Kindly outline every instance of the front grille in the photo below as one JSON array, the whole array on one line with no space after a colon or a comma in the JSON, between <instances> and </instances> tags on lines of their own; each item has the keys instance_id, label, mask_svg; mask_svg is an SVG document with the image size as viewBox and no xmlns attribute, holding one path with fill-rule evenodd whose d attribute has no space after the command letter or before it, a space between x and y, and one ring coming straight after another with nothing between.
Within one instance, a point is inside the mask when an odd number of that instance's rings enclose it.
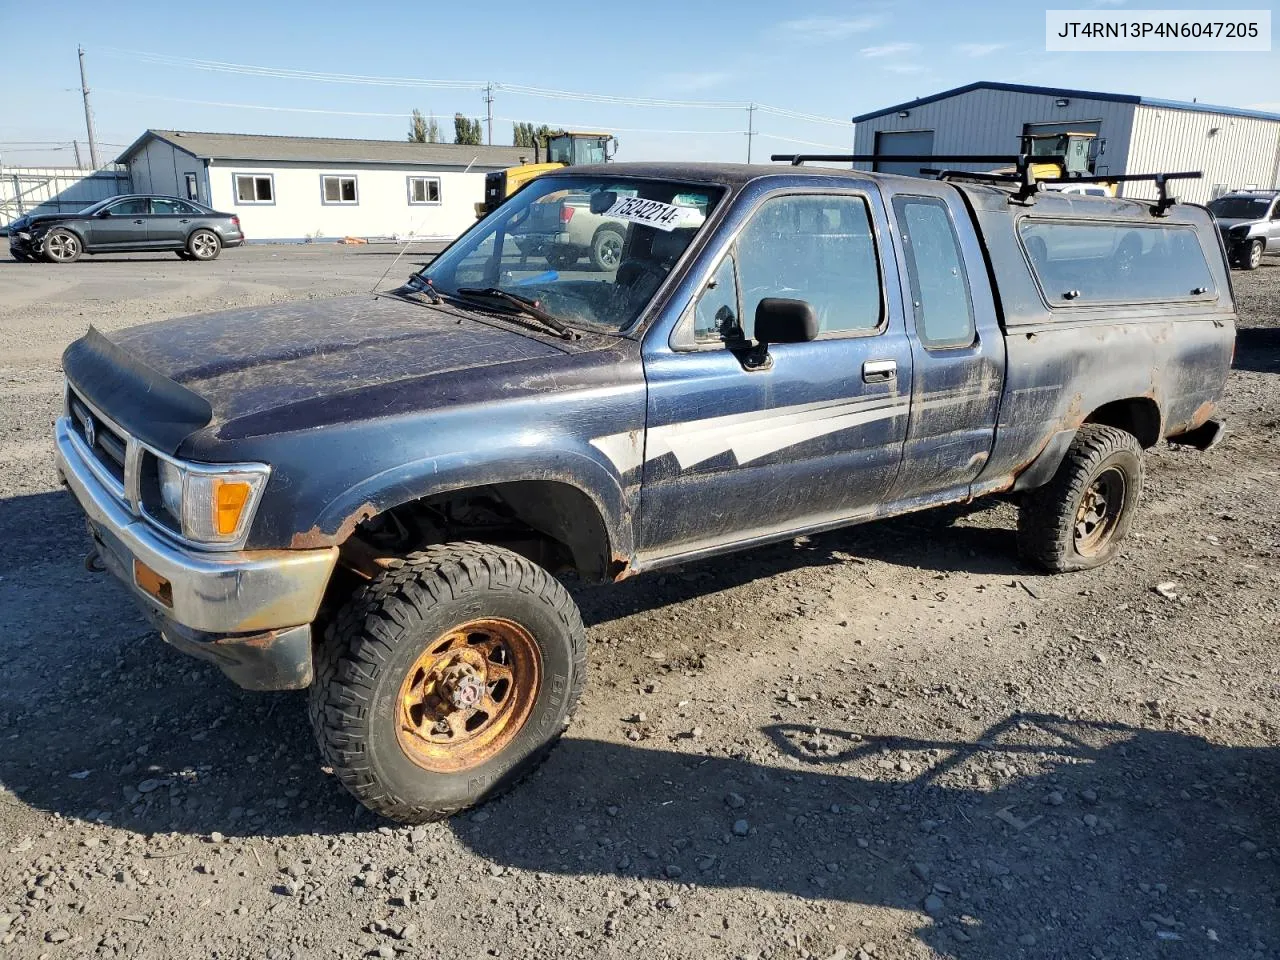
<instances>
[{"instance_id":1,"label":"front grille","mask_svg":"<svg viewBox=\"0 0 1280 960\"><path fill-rule=\"evenodd\" d=\"M71 390L68 400L70 418L77 434L100 464L123 486L125 481L125 468L127 444L126 438L112 426L94 413L75 392Z\"/></svg>"}]
</instances>

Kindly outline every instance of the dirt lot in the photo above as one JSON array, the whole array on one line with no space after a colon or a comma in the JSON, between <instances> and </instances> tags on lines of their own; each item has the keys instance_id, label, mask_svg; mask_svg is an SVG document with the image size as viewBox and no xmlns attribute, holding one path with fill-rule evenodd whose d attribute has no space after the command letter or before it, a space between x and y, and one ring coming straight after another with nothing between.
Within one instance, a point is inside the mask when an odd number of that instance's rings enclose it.
<instances>
[{"instance_id":1,"label":"dirt lot","mask_svg":"<svg viewBox=\"0 0 1280 960\"><path fill-rule=\"evenodd\" d=\"M0 614L5 670L0 696L0 954L12 958L590 957L697 958L1274 958L1280 956L1280 664L1274 648L1280 621L1280 261L1235 277L1243 324L1225 408L1233 433L1209 454L1157 448L1136 535L1118 562L1095 572L1047 578L1020 566L1013 553L1013 508L993 502L814 537L615 586L575 590L591 632L593 667L577 721L550 763L512 795L445 824L401 829L364 814L321 768L298 694L249 695L159 642L117 587L81 567L85 545L77 507L57 487L48 435L59 404L59 352L92 322L106 330L186 311L367 290L392 259L383 248L290 247L234 250L212 265L143 258L91 259L65 268L0 262Z\"/></svg>"}]
</instances>

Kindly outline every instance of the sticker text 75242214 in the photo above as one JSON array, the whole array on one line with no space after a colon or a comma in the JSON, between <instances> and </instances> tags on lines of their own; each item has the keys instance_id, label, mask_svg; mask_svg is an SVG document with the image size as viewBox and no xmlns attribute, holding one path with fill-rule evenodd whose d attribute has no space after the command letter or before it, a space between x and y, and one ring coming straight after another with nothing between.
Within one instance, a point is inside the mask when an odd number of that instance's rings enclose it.
<instances>
[{"instance_id":1,"label":"sticker text 75242214","mask_svg":"<svg viewBox=\"0 0 1280 960\"><path fill-rule=\"evenodd\" d=\"M620 197L604 215L608 218L623 220L651 227L666 232L670 232L689 220L691 215L701 220L696 209L638 197Z\"/></svg>"}]
</instances>

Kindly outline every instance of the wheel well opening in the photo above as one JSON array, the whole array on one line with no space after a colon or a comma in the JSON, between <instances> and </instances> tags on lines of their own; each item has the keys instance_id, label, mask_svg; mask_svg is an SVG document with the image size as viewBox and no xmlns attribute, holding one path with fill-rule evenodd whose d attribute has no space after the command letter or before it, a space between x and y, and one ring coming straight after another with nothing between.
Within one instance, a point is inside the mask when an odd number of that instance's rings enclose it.
<instances>
[{"instance_id":1,"label":"wheel well opening","mask_svg":"<svg viewBox=\"0 0 1280 960\"><path fill-rule=\"evenodd\" d=\"M1161 438L1161 416L1159 408L1155 401L1146 397L1138 397L1111 402L1096 409L1086 418L1085 422L1112 426L1126 431L1135 436L1143 448L1153 447Z\"/></svg>"},{"instance_id":2,"label":"wheel well opening","mask_svg":"<svg viewBox=\"0 0 1280 960\"><path fill-rule=\"evenodd\" d=\"M432 495L390 508L361 522L341 547L340 562L360 576L375 576L389 561L433 544L457 541L477 541L507 548L554 572L572 571L585 580L604 579L609 569L610 546L607 528L595 503L578 488L557 481L516 481Z\"/></svg>"}]
</instances>

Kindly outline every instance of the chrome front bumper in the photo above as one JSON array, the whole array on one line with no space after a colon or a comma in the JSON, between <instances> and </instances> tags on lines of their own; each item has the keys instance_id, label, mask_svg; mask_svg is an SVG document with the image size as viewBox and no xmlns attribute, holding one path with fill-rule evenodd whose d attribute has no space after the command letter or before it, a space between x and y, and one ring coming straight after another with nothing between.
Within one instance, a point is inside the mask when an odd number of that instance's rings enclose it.
<instances>
[{"instance_id":1,"label":"chrome front bumper","mask_svg":"<svg viewBox=\"0 0 1280 960\"><path fill-rule=\"evenodd\" d=\"M59 472L87 515L90 531L104 565L125 584L150 616L158 620L162 632L204 635L254 634L308 625L315 618L337 558L338 549L200 552L174 544L121 501L98 477L93 456L63 417L55 426L56 455ZM136 560L169 583L167 604L138 585ZM169 623L186 630L167 630Z\"/></svg>"}]
</instances>

